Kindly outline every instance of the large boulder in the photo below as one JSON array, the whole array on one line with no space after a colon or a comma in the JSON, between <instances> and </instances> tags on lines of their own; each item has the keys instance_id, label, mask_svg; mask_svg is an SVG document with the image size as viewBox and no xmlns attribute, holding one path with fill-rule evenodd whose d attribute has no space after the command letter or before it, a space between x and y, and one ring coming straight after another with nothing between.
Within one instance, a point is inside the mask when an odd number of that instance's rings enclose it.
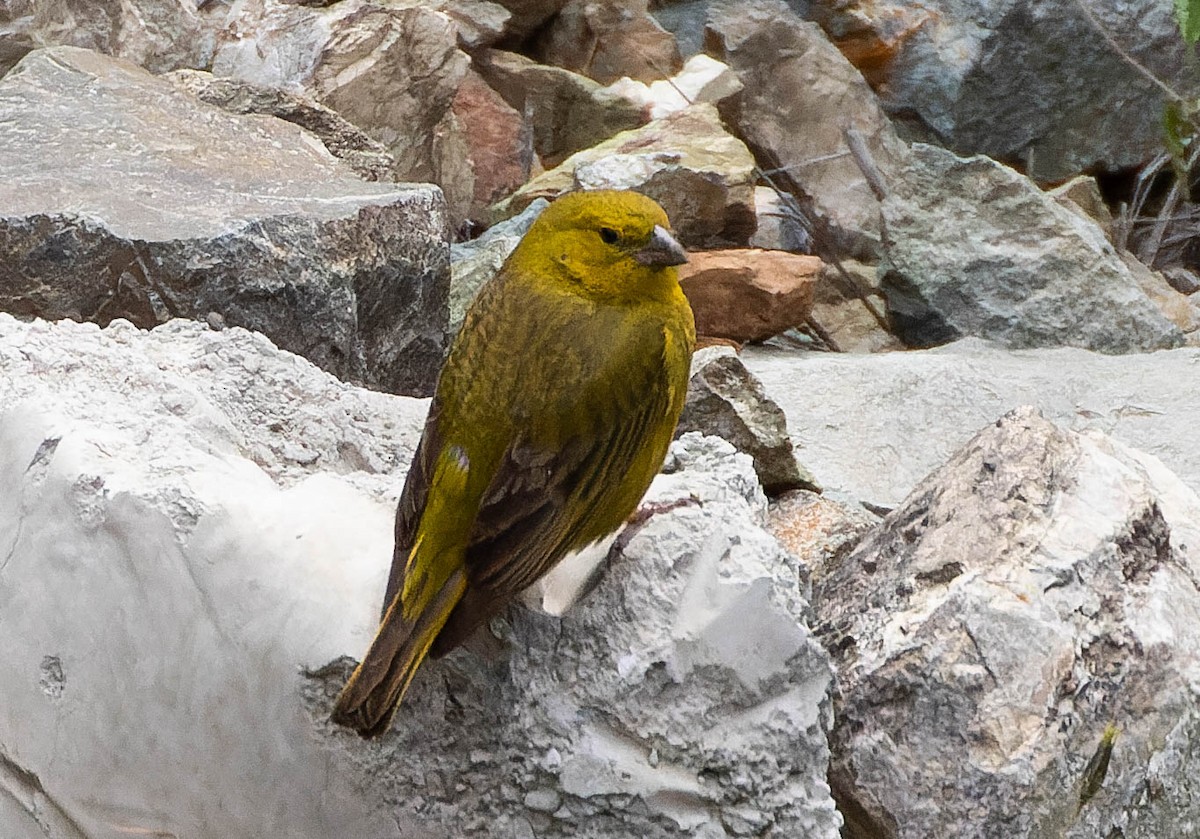
<instances>
[{"instance_id":1,"label":"large boulder","mask_svg":"<svg viewBox=\"0 0 1200 839\"><path fill-rule=\"evenodd\" d=\"M744 86L741 92L722 101L722 113L776 182L796 195L808 216L822 231L821 244L842 254L876 260L880 250L879 202L847 148L846 129L858 130L873 160L885 179L903 164L907 151L862 75L834 48L817 25L802 20L781 0L754 0L713 5L704 36L708 52L730 65Z\"/></svg>"},{"instance_id":2,"label":"large boulder","mask_svg":"<svg viewBox=\"0 0 1200 839\"><path fill-rule=\"evenodd\" d=\"M1023 175L987 157L960 158L939 147L916 144L909 164L892 181L882 207L885 232L885 261L881 281L896 334L911 346L929 346L969 335L995 340L1016 348L1071 345L1115 354L1175 347L1185 341L1180 328L1162 313L1095 223L1062 206Z\"/></svg>"},{"instance_id":3,"label":"large boulder","mask_svg":"<svg viewBox=\"0 0 1200 839\"><path fill-rule=\"evenodd\" d=\"M932 350L871 355L800 353L767 347L747 346L739 356L786 415L792 437L806 465L820 476L823 486L884 507L897 505L925 475L945 462L985 423L1023 404L1034 404L1055 422L1076 431L1100 430L1129 445L1159 457L1194 490L1200 493L1200 446L1193 431L1200 408L1200 390L1186 386L1200 366L1200 350L1189 348L1146 354L1112 356L1071 348L1012 351L973 338Z\"/></svg>"},{"instance_id":4,"label":"large boulder","mask_svg":"<svg viewBox=\"0 0 1200 839\"><path fill-rule=\"evenodd\" d=\"M359 390L274 347L262 335L177 320L146 333L129 324L25 323L0 313L0 532L0 708L0 834L7 839L44 839L48 823L63 836L168 833L202 839L246 836L489 839L493 837L730 837L764 832L836 839L840 824L826 781L832 669L810 632L802 567L762 527L767 505L749 459L718 439L690 435L679 441L643 508L642 526L626 532L582 603L559 619L514 606L509 615L464 650L423 667L390 733L371 744L328 722L329 702L342 683L347 655L362 655L373 632L391 553L392 510L426 410L426 402Z\"/></svg>"},{"instance_id":5,"label":"large boulder","mask_svg":"<svg viewBox=\"0 0 1200 839\"><path fill-rule=\"evenodd\" d=\"M22 322L0 313L0 472L7 488L0 501L0 631L8 640L0 651L0 741L5 778L18 782L0 806L0 834L8 839L139 834L203 837L282 836L304 839L346 834L378 838L417 835L415 821L362 791L351 760L315 737L301 699L299 668L368 644L385 578L395 497L419 430L425 402L354 389L244 329L215 330L180 319L147 333L119 320L102 330L93 324ZM63 814L72 831L43 831L45 812Z\"/></svg>"},{"instance_id":6,"label":"large boulder","mask_svg":"<svg viewBox=\"0 0 1200 839\"><path fill-rule=\"evenodd\" d=\"M1185 100L1198 92L1190 56L1168 0L1081 3L1077 0L934 0L922 2L813 2L812 11L839 44L874 79L886 109L913 124L913 129L962 154L986 154L1023 167L1037 180L1064 180L1080 172L1136 167L1162 148L1162 119L1167 96L1146 72L1175 88Z\"/></svg>"},{"instance_id":7,"label":"large boulder","mask_svg":"<svg viewBox=\"0 0 1200 839\"><path fill-rule=\"evenodd\" d=\"M201 102L127 62L70 46L30 53L0 85L0 249L0 310L52 319L68 317L102 323L121 317L147 328L175 317L210 318L259 331L339 376L402 394L430 391L444 350L449 272L445 205L436 187L363 182L335 160L317 140L294 125L273 118L233 115Z\"/></svg>"},{"instance_id":8,"label":"large boulder","mask_svg":"<svg viewBox=\"0 0 1200 839\"><path fill-rule=\"evenodd\" d=\"M830 780L847 821L846 839L916 839L957 836L1003 839L1122 837L1140 839L1185 835L1200 817L1197 739L1200 734L1200 499L1155 459L1126 448L1100 433L1081 435L1057 427L1031 409L1018 409L988 427L927 480L848 556L813 581L820 636L837 661L839 690Z\"/></svg>"}]
</instances>

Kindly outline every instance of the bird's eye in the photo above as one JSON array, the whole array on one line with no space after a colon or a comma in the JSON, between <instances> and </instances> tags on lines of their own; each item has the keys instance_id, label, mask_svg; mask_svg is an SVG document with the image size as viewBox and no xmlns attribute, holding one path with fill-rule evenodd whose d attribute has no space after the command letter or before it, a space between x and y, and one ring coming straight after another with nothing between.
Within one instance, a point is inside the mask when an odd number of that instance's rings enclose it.
<instances>
[{"instance_id":1,"label":"bird's eye","mask_svg":"<svg viewBox=\"0 0 1200 839\"><path fill-rule=\"evenodd\" d=\"M620 236L617 231L608 227L601 227L599 230L599 234L603 242L607 244L616 244Z\"/></svg>"}]
</instances>

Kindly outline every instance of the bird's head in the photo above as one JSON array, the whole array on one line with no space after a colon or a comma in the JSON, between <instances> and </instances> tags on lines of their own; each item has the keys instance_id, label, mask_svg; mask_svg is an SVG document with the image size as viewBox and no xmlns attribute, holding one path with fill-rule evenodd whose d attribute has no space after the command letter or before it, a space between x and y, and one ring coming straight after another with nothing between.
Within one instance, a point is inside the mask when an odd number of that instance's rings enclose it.
<instances>
[{"instance_id":1,"label":"bird's head","mask_svg":"<svg viewBox=\"0 0 1200 839\"><path fill-rule=\"evenodd\" d=\"M686 253L670 231L666 213L653 199L635 192L605 190L575 192L561 196L538 217L512 256L513 265L519 270L550 281L563 282L577 286L574 290L601 299L634 300L677 294L677 266L687 261Z\"/></svg>"}]
</instances>

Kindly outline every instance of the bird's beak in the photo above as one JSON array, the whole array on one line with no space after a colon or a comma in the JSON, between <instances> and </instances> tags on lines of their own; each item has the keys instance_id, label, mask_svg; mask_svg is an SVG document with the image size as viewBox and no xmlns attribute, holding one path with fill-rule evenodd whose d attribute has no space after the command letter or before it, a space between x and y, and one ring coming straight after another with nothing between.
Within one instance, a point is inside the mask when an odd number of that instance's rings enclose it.
<instances>
[{"instance_id":1,"label":"bird's beak","mask_svg":"<svg viewBox=\"0 0 1200 839\"><path fill-rule=\"evenodd\" d=\"M656 225L653 230L650 242L644 247L634 253L634 259L643 265L652 266L670 266L683 264L688 261L687 255L680 243L662 226Z\"/></svg>"}]
</instances>

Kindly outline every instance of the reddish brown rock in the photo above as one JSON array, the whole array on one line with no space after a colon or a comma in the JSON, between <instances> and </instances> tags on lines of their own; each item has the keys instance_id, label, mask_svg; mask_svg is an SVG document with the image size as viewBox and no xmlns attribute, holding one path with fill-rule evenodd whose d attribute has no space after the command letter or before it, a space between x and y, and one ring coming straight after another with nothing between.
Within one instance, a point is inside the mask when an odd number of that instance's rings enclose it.
<instances>
[{"instance_id":1,"label":"reddish brown rock","mask_svg":"<svg viewBox=\"0 0 1200 839\"><path fill-rule=\"evenodd\" d=\"M474 71L468 71L453 100L453 112L465 129L465 136L474 173L474 189L469 218L481 218L484 208L512 193L529 178L533 162L533 152L526 124L521 114L513 108Z\"/></svg>"},{"instance_id":2,"label":"reddish brown rock","mask_svg":"<svg viewBox=\"0 0 1200 839\"><path fill-rule=\"evenodd\" d=\"M691 253L689 262L680 268L680 282L695 314L697 334L706 336L726 338L738 341L760 341L803 323L811 312L816 281L822 266L821 260L816 257L750 248Z\"/></svg>"},{"instance_id":3,"label":"reddish brown rock","mask_svg":"<svg viewBox=\"0 0 1200 839\"><path fill-rule=\"evenodd\" d=\"M649 13L647 0L570 0L538 39L537 50L540 61L579 73L605 85L626 77L647 83L670 77L681 69L682 61L675 37L661 27Z\"/></svg>"}]
</instances>

